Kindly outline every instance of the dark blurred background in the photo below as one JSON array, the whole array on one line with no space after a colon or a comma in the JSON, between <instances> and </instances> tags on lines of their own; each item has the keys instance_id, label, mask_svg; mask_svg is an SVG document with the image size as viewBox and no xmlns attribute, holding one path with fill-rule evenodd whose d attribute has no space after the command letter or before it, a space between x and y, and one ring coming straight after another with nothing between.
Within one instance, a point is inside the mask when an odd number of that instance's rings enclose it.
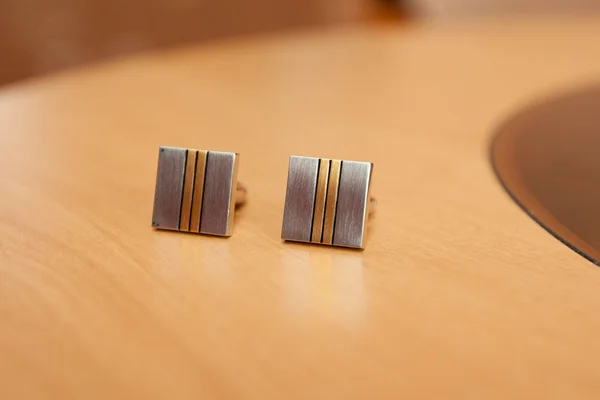
<instances>
[{"instance_id":1,"label":"dark blurred background","mask_svg":"<svg viewBox=\"0 0 600 400\"><path fill-rule=\"evenodd\" d=\"M19 0L0 0L0 84L45 72L106 57L158 47L207 40L212 38L315 25L356 22L377 18L377 6L387 7L394 2L370 0Z\"/></svg>"},{"instance_id":2,"label":"dark blurred background","mask_svg":"<svg viewBox=\"0 0 600 400\"><path fill-rule=\"evenodd\" d=\"M571 11L598 8L599 1L593 0L0 0L0 85L58 69L105 58L153 48L208 40L219 37L319 25L399 21L411 18L446 17L509 12Z\"/></svg>"}]
</instances>

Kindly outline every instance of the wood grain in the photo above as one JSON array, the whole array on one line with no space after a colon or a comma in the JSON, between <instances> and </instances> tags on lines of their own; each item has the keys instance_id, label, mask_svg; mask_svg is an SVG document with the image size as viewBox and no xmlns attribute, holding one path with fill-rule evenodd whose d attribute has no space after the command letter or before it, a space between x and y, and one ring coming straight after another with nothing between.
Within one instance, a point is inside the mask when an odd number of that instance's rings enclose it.
<instances>
[{"instance_id":1,"label":"wood grain","mask_svg":"<svg viewBox=\"0 0 600 400\"><path fill-rule=\"evenodd\" d=\"M489 167L488 144L494 129L509 113L534 98L598 78L600 19L501 20L443 26L367 27L240 40L127 59L39 79L2 89L0 102L0 399L299 399L322 398L359 399L439 398L450 399L597 399L600 395L600 270L555 240L519 209L503 191ZM281 243L280 234L289 154L373 161L373 194L379 199L364 252L315 245ZM234 236L229 239L154 230L150 227L158 145L218 149L242 153L239 178L249 187L248 202L237 214Z\"/></svg>"}]
</instances>

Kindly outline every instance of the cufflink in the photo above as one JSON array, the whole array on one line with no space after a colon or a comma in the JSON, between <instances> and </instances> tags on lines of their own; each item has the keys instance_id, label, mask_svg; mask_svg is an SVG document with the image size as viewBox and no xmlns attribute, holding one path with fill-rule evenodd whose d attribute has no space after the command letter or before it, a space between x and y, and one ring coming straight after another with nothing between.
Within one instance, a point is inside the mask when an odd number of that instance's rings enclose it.
<instances>
[{"instance_id":1,"label":"cufflink","mask_svg":"<svg viewBox=\"0 0 600 400\"><path fill-rule=\"evenodd\" d=\"M363 249L364 245L366 222L371 201L370 194L370 186L373 164L368 162L362 162L292 156L289 163L287 187L282 230L282 240L306 242Z\"/></svg>"},{"instance_id":2,"label":"cufflink","mask_svg":"<svg viewBox=\"0 0 600 400\"><path fill-rule=\"evenodd\" d=\"M235 153L168 147L160 147L152 223L154 228L224 236L232 236L235 205L245 202L246 189L237 185L237 171L239 155Z\"/></svg>"}]
</instances>

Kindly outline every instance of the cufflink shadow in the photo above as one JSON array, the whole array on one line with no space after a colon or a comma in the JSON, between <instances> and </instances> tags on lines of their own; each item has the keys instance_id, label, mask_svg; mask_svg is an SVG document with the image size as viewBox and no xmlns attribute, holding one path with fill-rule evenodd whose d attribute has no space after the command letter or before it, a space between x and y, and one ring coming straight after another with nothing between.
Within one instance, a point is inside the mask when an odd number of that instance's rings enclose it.
<instances>
[{"instance_id":1,"label":"cufflink shadow","mask_svg":"<svg viewBox=\"0 0 600 400\"><path fill-rule=\"evenodd\" d=\"M364 250L364 248L358 248L338 246L333 245L316 243L310 242L303 242L286 240L282 239L282 241L286 246L288 245L300 248L320 248L330 250L344 251L348 251L358 253L362 253Z\"/></svg>"}]
</instances>

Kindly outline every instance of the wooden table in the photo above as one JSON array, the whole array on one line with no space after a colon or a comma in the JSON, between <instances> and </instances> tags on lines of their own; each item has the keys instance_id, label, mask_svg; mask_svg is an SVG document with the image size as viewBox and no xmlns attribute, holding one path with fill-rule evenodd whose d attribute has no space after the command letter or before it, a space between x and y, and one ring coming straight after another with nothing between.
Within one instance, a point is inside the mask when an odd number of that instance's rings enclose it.
<instances>
[{"instance_id":1,"label":"wooden table","mask_svg":"<svg viewBox=\"0 0 600 400\"><path fill-rule=\"evenodd\" d=\"M499 185L488 160L488 144L495 128L509 113L533 99L599 78L600 18L553 19L549 18L388 27L369 26L245 39L133 57L24 82L0 90L0 399L463 399L597 399L600 395L600 270L549 235L514 204ZM289 154L374 161L373 191L379 201L364 252L283 242L279 240ZM227 239L154 230L150 227L158 146L165 145L241 152L240 178L249 188L248 205L237 214L234 237Z\"/></svg>"}]
</instances>

